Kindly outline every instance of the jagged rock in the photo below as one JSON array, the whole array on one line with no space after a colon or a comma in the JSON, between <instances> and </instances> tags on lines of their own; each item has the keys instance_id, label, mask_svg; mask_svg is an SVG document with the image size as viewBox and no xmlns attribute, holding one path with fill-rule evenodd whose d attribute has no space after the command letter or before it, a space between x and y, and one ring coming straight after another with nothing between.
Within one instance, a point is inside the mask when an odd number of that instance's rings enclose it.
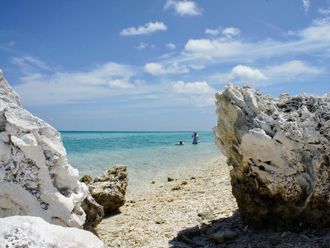
<instances>
[{"instance_id":1,"label":"jagged rock","mask_svg":"<svg viewBox=\"0 0 330 248\"><path fill-rule=\"evenodd\" d=\"M51 126L22 108L18 97L5 80L2 73L0 71L0 217L5 217L15 215L25 215L38 216L51 223L66 226L82 227L85 221L85 214L81 206L82 201L85 199L88 193L88 189L86 185L78 181L78 170L71 167L68 163L65 149L60 138L60 134Z\"/></svg>"},{"instance_id":2,"label":"jagged rock","mask_svg":"<svg viewBox=\"0 0 330 248\"><path fill-rule=\"evenodd\" d=\"M94 230L98 224L102 221L102 219L104 216L103 206L102 206L96 202L94 198L89 194L88 195L85 199L82 204L82 207L84 211L86 214L86 219L84 224L83 227L86 230Z\"/></svg>"},{"instance_id":3,"label":"jagged rock","mask_svg":"<svg viewBox=\"0 0 330 248\"><path fill-rule=\"evenodd\" d=\"M93 234L90 232L75 228L63 227L56 225L49 224L39 217L25 216L10 216L12 217L0 218L0 246L10 248L22 247L37 248L54 247L52 248L72 247L91 248L89 247L98 248L106 248L107 246Z\"/></svg>"},{"instance_id":4,"label":"jagged rock","mask_svg":"<svg viewBox=\"0 0 330 248\"><path fill-rule=\"evenodd\" d=\"M88 185L90 192L92 196L96 201L98 203L103 206L104 214L108 214L117 211L125 202L125 198L126 190L128 183L127 166L112 166L105 172L100 176L95 178L93 182Z\"/></svg>"},{"instance_id":5,"label":"jagged rock","mask_svg":"<svg viewBox=\"0 0 330 248\"><path fill-rule=\"evenodd\" d=\"M217 105L218 124L214 129L217 142L222 151L228 158L228 164L233 167L231 174L232 191L237 200L242 219L247 223L259 227L271 224L280 227L295 227L299 228L307 226L319 227L330 227L330 221L330 116L330 94L323 96L302 95L293 97L283 93L277 100L267 96L263 96L253 89L248 87L240 88L229 85L223 92L216 95Z\"/></svg>"},{"instance_id":6,"label":"jagged rock","mask_svg":"<svg viewBox=\"0 0 330 248\"><path fill-rule=\"evenodd\" d=\"M97 203L90 193L88 193L88 195L85 199L82 204L82 208L86 214L86 220L83 226L84 229L92 231L95 230L96 226L101 222L103 217L104 217L104 213L103 206ZM86 184L87 185L89 185L94 182L92 177L88 175L84 175L81 179L80 177L80 182L82 182Z\"/></svg>"}]
</instances>

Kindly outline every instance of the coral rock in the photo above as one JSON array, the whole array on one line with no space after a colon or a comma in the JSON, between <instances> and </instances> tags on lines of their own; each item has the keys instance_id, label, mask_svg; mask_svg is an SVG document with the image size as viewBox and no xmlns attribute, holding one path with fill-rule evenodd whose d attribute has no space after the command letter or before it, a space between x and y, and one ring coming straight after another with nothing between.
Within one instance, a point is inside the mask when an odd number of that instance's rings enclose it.
<instances>
[{"instance_id":1,"label":"coral rock","mask_svg":"<svg viewBox=\"0 0 330 248\"><path fill-rule=\"evenodd\" d=\"M223 92L216 94L217 106L218 124L214 129L217 143L223 152L228 158L228 164L233 167L231 174L232 191L237 200L242 220L257 227L268 225L283 227L295 227L299 228L308 226L319 227L330 227L330 94L323 96L302 95L293 97L283 93L277 100L267 96L263 96L253 89L248 87L241 88L232 86L228 86Z\"/></svg>"},{"instance_id":2,"label":"coral rock","mask_svg":"<svg viewBox=\"0 0 330 248\"><path fill-rule=\"evenodd\" d=\"M95 178L93 182L88 185L91 194L94 199L98 203L103 206L104 214L108 214L117 211L125 202L125 198L126 190L128 183L127 166L113 166L108 169L105 173L100 176Z\"/></svg>"},{"instance_id":3,"label":"coral rock","mask_svg":"<svg viewBox=\"0 0 330 248\"><path fill-rule=\"evenodd\" d=\"M20 247L38 248L51 247L72 247L91 248L89 247L98 248L106 248L107 246L93 234L90 232L75 228L63 227L50 224L38 217L24 216L10 216L12 217L0 218L0 246L9 248Z\"/></svg>"},{"instance_id":4,"label":"coral rock","mask_svg":"<svg viewBox=\"0 0 330 248\"><path fill-rule=\"evenodd\" d=\"M52 127L42 120L36 117L21 107L19 99L17 95L10 87L0 71L0 217L5 217L15 215L27 215L38 216L51 223L66 226L82 227L85 220L85 214L81 206L82 201L85 199L88 193L88 189L86 185L78 181L78 170L71 167L68 163L65 149L60 138L60 134Z\"/></svg>"},{"instance_id":5,"label":"coral rock","mask_svg":"<svg viewBox=\"0 0 330 248\"><path fill-rule=\"evenodd\" d=\"M83 227L85 230L89 230L93 231L96 227L102 220L102 219L104 216L103 206L102 206L96 202L94 198L89 194L88 195L85 199L82 204L82 207L83 209L86 214L86 219L84 224Z\"/></svg>"}]
</instances>

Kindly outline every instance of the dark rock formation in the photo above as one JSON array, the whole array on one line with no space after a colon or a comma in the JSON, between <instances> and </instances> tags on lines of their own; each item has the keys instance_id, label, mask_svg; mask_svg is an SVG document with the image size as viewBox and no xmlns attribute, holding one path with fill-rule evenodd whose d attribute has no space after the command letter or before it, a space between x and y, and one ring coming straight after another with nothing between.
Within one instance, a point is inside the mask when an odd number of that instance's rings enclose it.
<instances>
[{"instance_id":1,"label":"dark rock formation","mask_svg":"<svg viewBox=\"0 0 330 248\"><path fill-rule=\"evenodd\" d=\"M218 124L214 129L217 142L222 151L228 158L228 164L233 167L231 174L232 191L237 200L243 221L257 227L269 225L280 227L300 228L309 226L318 228L330 226L330 103L330 95L322 96L302 95L293 97L283 94L277 99L267 96L263 96L253 89L246 87L242 88L229 86L223 92L216 95L217 105Z\"/></svg>"},{"instance_id":2,"label":"dark rock formation","mask_svg":"<svg viewBox=\"0 0 330 248\"><path fill-rule=\"evenodd\" d=\"M85 199L82 204L82 207L84 211L86 214L86 218L85 222L83 226L84 229L87 230L93 231L100 222L101 222L104 215L103 207L95 201L93 197L89 194Z\"/></svg>"}]
</instances>

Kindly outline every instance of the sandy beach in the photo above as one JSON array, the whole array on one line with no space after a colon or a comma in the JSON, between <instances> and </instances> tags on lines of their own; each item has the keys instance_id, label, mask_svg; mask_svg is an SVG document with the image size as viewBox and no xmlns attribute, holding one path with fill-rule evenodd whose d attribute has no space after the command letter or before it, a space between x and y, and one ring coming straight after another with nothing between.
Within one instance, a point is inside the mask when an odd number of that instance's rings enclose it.
<instances>
[{"instance_id":1,"label":"sandy beach","mask_svg":"<svg viewBox=\"0 0 330 248\"><path fill-rule=\"evenodd\" d=\"M231 192L230 177L229 173L230 169L223 155L217 159L213 159L203 165L198 165L188 170L181 168L160 176L149 182L146 188L128 192L126 204L120 208L121 213L104 218L97 228L97 234L109 247L134 248L142 247L147 248L159 248L174 247L178 248L201 247L299 247L330 247L330 229L325 229L318 231L313 230L296 233L288 231L264 230L255 230L244 224L240 220L236 201ZM226 239L226 243L220 236L228 230L232 233Z\"/></svg>"},{"instance_id":2,"label":"sandy beach","mask_svg":"<svg viewBox=\"0 0 330 248\"><path fill-rule=\"evenodd\" d=\"M168 176L175 180L168 182L167 177L155 179L155 183L150 182L148 187L145 191L128 192L127 203L120 209L122 213L104 219L98 227L97 232L100 238L104 241L111 247L170 247L170 241L176 237L180 231L205 223L209 223L211 220L229 217L237 208L235 200L231 193L229 174L229 169L225 162L225 158L214 159L199 168L184 172L182 168L168 174Z\"/></svg>"},{"instance_id":3,"label":"sandy beach","mask_svg":"<svg viewBox=\"0 0 330 248\"><path fill-rule=\"evenodd\" d=\"M204 1L200 0L88 1L41 1L1 0L0 31L0 248L263 248L330 248L330 0L266 0Z\"/></svg>"}]
</instances>

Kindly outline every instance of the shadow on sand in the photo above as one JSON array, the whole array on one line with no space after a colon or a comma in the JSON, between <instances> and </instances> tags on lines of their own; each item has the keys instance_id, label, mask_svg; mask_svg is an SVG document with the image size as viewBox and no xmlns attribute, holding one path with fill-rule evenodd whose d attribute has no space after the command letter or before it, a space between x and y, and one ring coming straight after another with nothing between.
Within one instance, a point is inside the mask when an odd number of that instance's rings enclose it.
<instances>
[{"instance_id":1,"label":"shadow on sand","mask_svg":"<svg viewBox=\"0 0 330 248\"><path fill-rule=\"evenodd\" d=\"M302 248L310 248L314 247L325 248L330 248L330 228L319 230L307 230L302 232L296 233L288 231L260 230L256 230L242 223L238 210L231 217L214 220L208 224L204 224L180 231L177 236L169 242L169 246L175 248L193 248L197 247L212 248L216 247L249 248L266 248L270 247L285 248L297 247Z\"/></svg>"}]
</instances>

